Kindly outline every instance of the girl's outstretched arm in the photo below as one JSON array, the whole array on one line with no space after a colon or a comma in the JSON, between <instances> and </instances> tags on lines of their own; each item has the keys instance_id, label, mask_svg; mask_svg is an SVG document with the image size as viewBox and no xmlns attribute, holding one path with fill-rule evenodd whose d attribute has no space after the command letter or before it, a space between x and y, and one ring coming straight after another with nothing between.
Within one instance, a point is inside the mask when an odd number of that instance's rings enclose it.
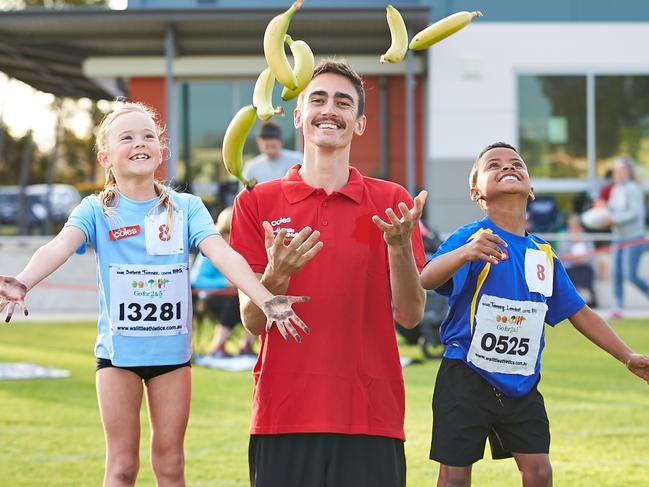
<instances>
[{"instance_id":1,"label":"girl's outstretched arm","mask_svg":"<svg viewBox=\"0 0 649 487\"><path fill-rule=\"evenodd\" d=\"M70 256L85 242L86 237L83 231L76 227L70 226L64 228L51 241L36 250L29 262L21 272L13 278L0 275L0 313L7 308L5 321L10 321L15 307L17 304L27 316L28 312L24 302L25 293L56 270L67 261Z\"/></svg>"},{"instance_id":2,"label":"girl's outstretched arm","mask_svg":"<svg viewBox=\"0 0 649 487\"><path fill-rule=\"evenodd\" d=\"M290 334L297 342L301 341L301 337L295 329L294 324L308 334L308 327L294 312L291 307L294 303L307 301L308 297L275 296L260 283L259 279L242 256L228 245L221 236L212 235L202 240L199 245L201 251L225 277L244 293L263 311L267 318L265 331L269 332L274 322L283 337L288 340ZM263 326L258 329L251 329L251 333L259 335L264 330Z\"/></svg>"}]
</instances>

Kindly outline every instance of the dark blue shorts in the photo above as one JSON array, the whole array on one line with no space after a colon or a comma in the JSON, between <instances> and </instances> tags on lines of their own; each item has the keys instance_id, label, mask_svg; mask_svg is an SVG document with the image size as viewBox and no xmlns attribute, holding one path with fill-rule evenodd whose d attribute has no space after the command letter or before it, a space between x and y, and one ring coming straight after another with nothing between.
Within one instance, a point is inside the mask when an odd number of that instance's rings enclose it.
<instances>
[{"instance_id":1,"label":"dark blue shorts","mask_svg":"<svg viewBox=\"0 0 649 487\"><path fill-rule=\"evenodd\" d=\"M191 367L190 361L182 364L171 365L153 366L120 367L113 365L111 361L107 359L97 357L96 362L96 370L98 371L104 368L113 367L125 370L129 370L139 376L144 382L148 382L152 378L159 376L185 366Z\"/></svg>"}]
</instances>

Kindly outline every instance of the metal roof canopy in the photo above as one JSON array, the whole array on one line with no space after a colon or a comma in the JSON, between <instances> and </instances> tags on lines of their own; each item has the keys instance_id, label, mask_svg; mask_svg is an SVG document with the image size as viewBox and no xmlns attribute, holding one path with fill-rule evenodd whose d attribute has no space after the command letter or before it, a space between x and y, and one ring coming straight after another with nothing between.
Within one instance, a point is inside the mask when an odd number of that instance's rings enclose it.
<instances>
[{"instance_id":1,"label":"metal roof canopy","mask_svg":"<svg viewBox=\"0 0 649 487\"><path fill-rule=\"evenodd\" d=\"M165 37L169 29L173 30L175 56L247 55L263 53L263 34L268 21L283 10L265 8L255 9L217 7L182 9L128 9L119 11L102 8L30 9L0 13L0 71L46 93L73 98L109 99L113 96L97 82L83 75L82 64L87 57L116 56L166 56L170 53L165 47ZM306 4L294 15L289 31L293 38L305 40L315 53L324 52L343 55L358 54L382 54L390 45L390 36L383 7L365 7L352 5L335 9L311 8ZM403 1L397 5L412 35L427 26L431 9L418 3Z\"/></svg>"}]
</instances>

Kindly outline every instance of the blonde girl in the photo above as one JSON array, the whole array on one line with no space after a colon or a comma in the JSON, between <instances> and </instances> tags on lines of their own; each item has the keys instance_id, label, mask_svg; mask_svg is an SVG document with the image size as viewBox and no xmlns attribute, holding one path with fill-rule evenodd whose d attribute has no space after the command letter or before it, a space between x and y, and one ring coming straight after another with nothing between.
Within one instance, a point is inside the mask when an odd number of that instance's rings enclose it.
<instances>
[{"instance_id":1,"label":"blonde girl","mask_svg":"<svg viewBox=\"0 0 649 487\"><path fill-rule=\"evenodd\" d=\"M292 312L291 305L307 299L273 295L261 285L244 259L227 244L216 230L211 217L200 199L192 195L178 193L153 179L163 159L162 130L151 110L142 104L124 103L104 118L97 130L97 160L107 173L105 187L99 195L86 197L73 212L65 226L55 238L37 250L25 268L15 277L0 276L0 312L6 308L6 321L10 320L16 305L27 315L24 299L26 292L57 269L77 250L91 243L96 254L99 301L98 335L95 348L97 362L96 387L106 443L105 486L134 486L139 467L140 407L146 393L151 432L151 464L159 486L184 486L183 440L188 420L190 398L191 304L188 267L190 251L196 246L233 283L263 309L268 319L268 327L275 323L283 335L296 333L291 322L306 331L306 325Z\"/></svg>"}]
</instances>

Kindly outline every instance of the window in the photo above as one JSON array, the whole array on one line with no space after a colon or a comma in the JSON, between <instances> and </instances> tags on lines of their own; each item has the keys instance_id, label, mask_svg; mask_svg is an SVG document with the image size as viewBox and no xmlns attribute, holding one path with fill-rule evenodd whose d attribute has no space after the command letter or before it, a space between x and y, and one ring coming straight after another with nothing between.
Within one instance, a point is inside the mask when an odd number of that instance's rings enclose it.
<instances>
[{"instance_id":1,"label":"window","mask_svg":"<svg viewBox=\"0 0 649 487\"><path fill-rule=\"evenodd\" d=\"M255 80L213 80L215 81L181 83L177 84L178 135L175 139L179 141L177 148L178 166L177 177L179 182L190 185L195 192L215 194L218 185L233 180L224 167L221 155L222 144L226 129L235 113L242 107L251 103ZM285 147L295 147L296 131L293 126L292 114L296 104L296 99L286 102L280 99L281 86L276 83L274 95L275 106L280 105L284 108L285 116L271 119L282 127ZM260 123L259 119L252 129L244 147L244 161L259 154L255 139L255 133Z\"/></svg>"},{"instance_id":2,"label":"window","mask_svg":"<svg viewBox=\"0 0 649 487\"><path fill-rule=\"evenodd\" d=\"M649 182L649 76L595 76L595 87L596 153L596 177L603 177L606 171L611 168L613 158L620 155L626 155L632 157L637 163L638 174L645 182Z\"/></svg>"},{"instance_id":3,"label":"window","mask_svg":"<svg viewBox=\"0 0 649 487\"><path fill-rule=\"evenodd\" d=\"M538 178L577 178L582 179L588 177L588 168L586 138L586 76L531 76L525 75L519 77L518 103L519 109L519 149L528 166L531 176Z\"/></svg>"},{"instance_id":4,"label":"window","mask_svg":"<svg viewBox=\"0 0 649 487\"><path fill-rule=\"evenodd\" d=\"M617 75L589 73L582 75L518 75L518 119L519 149L528 166L532 177L544 179L561 179L582 180L581 188L585 189L587 183L602 179L616 157L622 155L633 157L638 166L638 175L649 184L649 75ZM562 190L574 190L578 187L562 186Z\"/></svg>"}]
</instances>

